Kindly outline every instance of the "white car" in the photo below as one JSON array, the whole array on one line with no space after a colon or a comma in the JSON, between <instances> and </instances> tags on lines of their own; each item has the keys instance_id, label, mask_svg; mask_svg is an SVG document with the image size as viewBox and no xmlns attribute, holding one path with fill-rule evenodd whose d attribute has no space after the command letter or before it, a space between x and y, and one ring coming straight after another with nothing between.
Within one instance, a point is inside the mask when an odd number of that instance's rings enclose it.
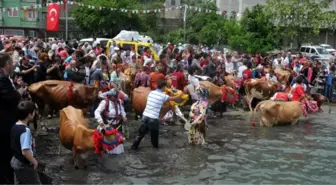
<instances>
[{"instance_id":1,"label":"white car","mask_svg":"<svg viewBox=\"0 0 336 185\"><path fill-rule=\"evenodd\" d=\"M325 49L330 53L334 53L336 50L329 45L327 44L320 44L321 47Z\"/></svg>"},{"instance_id":2,"label":"white car","mask_svg":"<svg viewBox=\"0 0 336 185\"><path fill-rule=\"evenodd\" d=\"M300 53L307 56L312 59L317 59L324 62L328 62L329 59L333 58L333 57L327 50L320 46L308 45L309 46L305 45L307 46L301 46L300 51Z\"/></svg>"}]
</instances>

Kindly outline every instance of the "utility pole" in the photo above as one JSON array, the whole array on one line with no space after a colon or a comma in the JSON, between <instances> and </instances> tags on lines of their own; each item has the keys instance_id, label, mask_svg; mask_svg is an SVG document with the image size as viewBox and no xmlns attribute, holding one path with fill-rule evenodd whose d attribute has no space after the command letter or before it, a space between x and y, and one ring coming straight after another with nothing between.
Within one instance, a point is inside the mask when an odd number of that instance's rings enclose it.
<instances>
[{"instance_id":1,"label":"utility pole","mask_svg":"<svg viewBox=\"0 0 336 185\"><path fill-rule=\"evenodd\" d=\"M183 18L184 22L184 43L186 43L186 26L187 12L188 5L186 3L184 11L184 20Z\"/></svg>"},{"instance_id":2,"label":"utility pole","mask_svg":"<svg viewBox=\"0 0 336 185\"><path fill-rule=\"evenodd\" d=\"M68 39L68 1L65 1L65 41L69 40Z\"/></svg>"}]
</instances>

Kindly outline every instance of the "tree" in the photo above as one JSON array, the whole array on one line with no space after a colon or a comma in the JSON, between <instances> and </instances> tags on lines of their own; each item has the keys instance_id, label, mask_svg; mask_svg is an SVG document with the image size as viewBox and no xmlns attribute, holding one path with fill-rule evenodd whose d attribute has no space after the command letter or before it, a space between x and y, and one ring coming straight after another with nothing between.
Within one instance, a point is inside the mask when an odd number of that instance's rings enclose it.
<instances>
[{"instance_id":1,"label":"tree","mask_svg":"<svg viewBox=\"0 0 336 185\"><path fill-rule=\"evenodd\" d=\"M110 36L114 36L124 29L129 30L143 30L147 29L143 26L142 21L137 14L132 14L125 12L115 11L111 11L110 8L136 9L140 6L137 0L121 0L123 1L115 0L83 0L82 2L83 4L94 5L98 6L93 9L90 9L86 7L76 7L71 11L71 15L75 18L77 23L80 28L87 32L96 36L106 35ZM100 7L107 7L107 8L100 10Z\"/></svg>"},{"instance_id":2,"label":"tree","mask_svg":"<svg viewBox=\"0 0 336 185\"><path fill-rule=\"evenodd\" d=\"M320 28L328 30L331 34L335 34L334 33L336 29L336 12L334 11L326 11L328 12L324 12L321 16Z\"/></svg>"},{"instance_id":3,"label":"tree","mask_svg":"<svg viewBox=\"0 0 336 185\"><path fill-rule=\"evenodd\" d=\"M257 5L249 9L245 10L239 24L235 27L234 31L228 30L231 36L228 38L230 47L235 50L238 50L242 52L247 52L254 53L258 52L265 53L279 47L280 35L276 27L275 27L268 14L265 13L265 7L261 5Z\"/></svg>"},{"instance_id":4,"label":"tree","mask_svg":"<svg viewBox=\"0 0 336 185\"><path fill-rule=\"evenodd\" d=\"M165 43L169 42L177 44L179 43L183 43L184 41L184 29L179 28L179 29L174 30L168 33L166 37ZM192 30L187 30L188 33L192 32L190 31Z\"/></svg>"},{"instance_id":5,"label":"tree","mask_svg":"<svg viewBox=\"0 0 336 185\"><path fill-rule=\"evenodd\" d=\"M200 42L205 44L210 45L218 43L218 38L223 37L221 33L224 22L226 18L222 16L218 16L216 13L217 8L215 3L211 2L193 1L191 6L196 6L202 9L196 11L195 7L189 7L187 15L188 17L186 25L188 30L193 30L187 33L187 41L196 44ZM206 9L211 10L211 13L205 11Z\"/></svg>"},{"instance_id":6,"label":"tree","mask_svg":"<svg viewBox=\"0 0 336 185\"><path fill-rule=\"evenodd\" d=\"M311 38L319 33L321 21L323 22L323 14L324 10L330 6L332 0L267 0L267 9L269 14L274 22L282 31L289 39L295 39L299 48L303 42L310 41Z\"/></svg>"}]
</instances>

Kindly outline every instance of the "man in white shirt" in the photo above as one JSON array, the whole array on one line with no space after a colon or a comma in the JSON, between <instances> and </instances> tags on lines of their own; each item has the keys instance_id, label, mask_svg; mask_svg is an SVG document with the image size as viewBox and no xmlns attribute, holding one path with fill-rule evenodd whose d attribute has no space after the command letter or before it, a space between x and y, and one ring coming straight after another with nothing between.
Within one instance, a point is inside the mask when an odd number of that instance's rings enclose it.
<instances>
[{"instance_id":1,"label":"man in white shirt","mask_svg":"<svg viewBox=\"0 0 336 185\"><path fill-rule=\"evenodd\" d=\"M267 80L272 81L277 83L278 81L276 76L275 75L274 71L272 70L270 70L269 73L268 72L265 76Z\"/></svg>"},{"instance_id":2,"label":"man in white shirt","mask_svg":"<svg viewBox=\"0 0 336 185\"><path fill-rule=\"evenodd\" d=\"M272 64L273 68L277 68L281 66L281 62L282 62L281 58L281 54L278 54L276 59L274 59Z\"/></svg>"},{"instance_id":3,"label":"man in white shirt","mask_svg":"<svg viewBox=\"0 0 336 185\"><path fill-rule=\"evenodd\" d=\"M226 58L225 67L225 72L229 74L232 74L234 71L234 65L232 61L231 60L231 56L227 56Z\"/></svg>"},{"instance_id":4,"label":"man in white shirt","mask_svg":"<svg viewBox=\"0 0 336 185\"><path fill-rule=\"evenodd\" d=\"M115 52L116 42L113 40L111 45L109 49L109 52L110 56L108 57L112 58L112 56L113 56Z\"/></svg>"},{"instance_id":5,"label":"man in white shirt","mask_svg":"<svg viewBox=\"0 0 336 185\"><path fill-rule=\"evenodd\" d=\"M138 135L135 140L131 148L135 150L137 150L140 143L142 139L147 133L149 130L151 133L151 141L152 145L154 148L158 148L159 126L160 122L159 117L161 109L163 105L166 101L170 101L174 100L178 98L183 94L181 93L174 97L170 97L162 92L166 86L166 84L165 80L159 80L158 83L158 87L157 89L150 92L147 98L147 101L145 109L143 113L143 117L141 121L142 125L140 126Z\"/></svg>"},{"instance_id":6,"label":"man in white shirt","mask_svg":"<svg viewBox=\"0 0 336 185\"><path fill-rule=\"evenodd\" d=\"M243 77L243 72L246 68L247 70L246 62L244 62L243 65L239 66L237 76L238 79L242 79Z\"/></svg>"}]
</instances>

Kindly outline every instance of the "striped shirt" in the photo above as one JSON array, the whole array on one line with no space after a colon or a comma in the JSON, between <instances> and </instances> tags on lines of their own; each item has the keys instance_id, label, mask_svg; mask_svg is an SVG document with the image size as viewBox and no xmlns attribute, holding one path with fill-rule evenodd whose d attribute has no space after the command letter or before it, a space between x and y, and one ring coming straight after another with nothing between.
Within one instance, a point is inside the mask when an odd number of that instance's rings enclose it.
<instances>
[{"instance_id":1,"label":"striped shirt","mask_svg":"<svg viewBox=\"0 0 336 185\"><path fill-rule=\"evenodd\" d=\"M148 96L147 99L146 107L142 115L153 119L159 119L160 109L161 111L162 106L169 98L169 96L162 93L163 92L159 89L153 91L151 91Z\"/></svg>"}]
</instances>

